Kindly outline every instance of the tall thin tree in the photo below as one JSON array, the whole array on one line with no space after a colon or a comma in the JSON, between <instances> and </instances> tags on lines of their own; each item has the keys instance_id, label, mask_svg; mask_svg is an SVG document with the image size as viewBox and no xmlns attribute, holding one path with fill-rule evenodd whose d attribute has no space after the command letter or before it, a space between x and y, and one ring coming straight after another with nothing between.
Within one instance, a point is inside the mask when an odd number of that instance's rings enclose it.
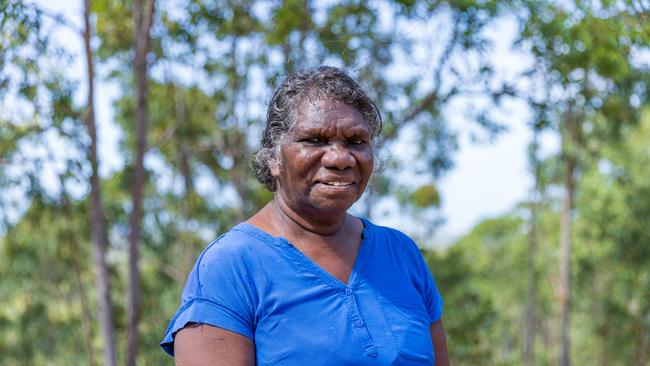
<instances>
[{"instance_id":1,"label":"tall thin tree","mask_svg":"<svg viewBox=\"0 0 650 366\"><path fill-rule=\"evenodd\" d=\"M570 318L571 274L570 270L571 250L571 235L576 187L577 158L575 154L575 145L579 144L578 135L581 128L581 118L570 111L565 116L564 123L560 126L562 143L562 152L564 171L564 193L560 224L560 245L561 249L560 288L561 322L561 366L570 366L570 341L569 332Z\"/></svg>"},{"instance_id":2,"label":"tall thin tree","mask_svg":"<svg viewBox=\"0 0 650 366\"><path fill-rule=\"evenodd\" d=\"M90 144L88 150L88 159L91 164L91 217L92 237L95 244L96 279L98 302L100 309L99 318L104 344L104 365L111 366L116 366L116 351L114 331L113 314L110 296L110 284L106 254L108 242L101 190L101 183L98 170L97 137L94 112L94 70L93 51L91 45L92 32L90 19L91 5L91 0L84 0L84 7L83 11L84 25L83 37L87 67L87 99L86 124L90 138Z\"/></svg>"},{"instance_id":3,"label":"tall thin tree","mask_svg":"<svg viewBox=\"0 0 650 366\"><path fill-rule=\"evenodd\" d=\"M135 37L134 75L136 100L135 107L135 122L136 134L134 174L132 192L132 210L130 218L129 253L129 280L128 303L128 339L127 366L136 366L138 339L138 329L140 314L140 284L139 261L139 245L143 212L142 207L145 182L144 156L146 151L147 122L148 118L147 103L147 94L148 80L147 71L148 65L147 58L151 45L151 36L150 32L153 20L155 0L135 0L133 4L133 14Z\"/></svg>"},{"instance_id":4,"label":"tall thin tree","mask_svg":"<svg viewBox=\"0 0 650 366\"><path fill-rule=\"evenodd\" d=\"M528 235L527 239L528 243L528 277L527 300L525 313L524 346L524 361L527 366L531 366L535 364L536 311L537 297L537 252L539 244L539 222L540 208L543 197L542 169L539 154L541 124L536 122L533 126L533 139L529 148L529 162L531 171L534 176L534 183L531 190L530 207L530 221Z\"/></svg>"}]
</instances>

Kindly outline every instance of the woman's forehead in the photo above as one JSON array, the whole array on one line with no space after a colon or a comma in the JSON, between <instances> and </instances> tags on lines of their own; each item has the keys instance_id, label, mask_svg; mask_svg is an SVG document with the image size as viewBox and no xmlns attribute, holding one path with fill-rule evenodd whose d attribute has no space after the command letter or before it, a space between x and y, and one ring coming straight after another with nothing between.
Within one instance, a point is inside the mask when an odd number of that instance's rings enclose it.
<instances>
[{"instance_id":1,"label":"woman's forehead","mask_svg":"<svg viewBox=\"0 0 650 366\"><path fill-rule=\"evenodd\" d=\"M351 131L358 132L365 131L369 132L369 127L362 114L357 108L348 104L339 101L323 100L319 100L311 103L305 103L299 111L295 123L291 126L291 130L298 132L308 130L334 130L338 128L344 128Z\"/></svg>"}]
</instances>

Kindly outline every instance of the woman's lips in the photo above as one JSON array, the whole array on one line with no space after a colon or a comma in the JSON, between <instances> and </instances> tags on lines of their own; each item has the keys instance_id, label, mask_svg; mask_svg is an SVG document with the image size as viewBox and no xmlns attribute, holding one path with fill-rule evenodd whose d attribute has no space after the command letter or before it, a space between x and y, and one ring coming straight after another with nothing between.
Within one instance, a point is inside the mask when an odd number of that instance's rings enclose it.
<instances>
[{"instance_id":1,"label":"woman's lips","mask_svg":"<svg viewBox=\"0 0 650 366\"><path fill-rule=\"evenodd\" d=\"M355 183L351 182L348 182L335 181L331 182L318 182L325 185L338 187L349 186Z\"/></svg>"},{"instance_id":2,"label":"woman's lips","mask_svg":"<svg viewBox=\"0 0 650 366\"><path fill-rule=\"evenodd\" d=\"M355 186L355 182L345 181L318 181L315 185L321 187L321 189L324 189L332 191L344 191L348 190L354 186Z\"/></svg>"}]
</instances>

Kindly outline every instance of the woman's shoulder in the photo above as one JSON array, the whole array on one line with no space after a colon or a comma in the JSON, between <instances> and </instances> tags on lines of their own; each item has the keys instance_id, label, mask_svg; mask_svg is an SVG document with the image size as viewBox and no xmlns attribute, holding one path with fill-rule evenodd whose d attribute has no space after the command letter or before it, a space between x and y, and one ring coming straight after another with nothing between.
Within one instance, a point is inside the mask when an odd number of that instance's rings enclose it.
<instances>
[{"instance_id":1,"label":"woman's shoulder","mask_svg":"<svg viewBox=\"0 0 650 366\"><path fill-rule=\"evenodd\" d=\"M410 266L414 263L421 265L423 257L419 247L415 241L410 236L398 229L386 226L378 225L372 223L366 219L363 219L366 229L376 251L380 251L382 255Z\"/></svg>"},{"instance_id":2,"label":"woman's shoulder","mask_svg":"<svg viewBox=\"0 0 650 366\"><path fill-rule=\"evenodd\" d=\"M262 255L270 246L274 244L274 238L251 225L244 222L237 225L221 235L207 246L200 255L197 261L200 264L232 262L244 262L249 259Z\"/></svg>"},{"instance_id":3,"label":"woman's shoulder","mask_svg":"<svg viewBox=\"0 0 650 366\"><path fill-rule=\"evenodd\" d=\"M368 234L379 242L383 242L392 245L399 245L417 249L417 245L412 238L400 230L391 227L379 225L373 223L367 219L363 218L362 220L365 227L364 233Z\"/></svg>"}]
</instances>

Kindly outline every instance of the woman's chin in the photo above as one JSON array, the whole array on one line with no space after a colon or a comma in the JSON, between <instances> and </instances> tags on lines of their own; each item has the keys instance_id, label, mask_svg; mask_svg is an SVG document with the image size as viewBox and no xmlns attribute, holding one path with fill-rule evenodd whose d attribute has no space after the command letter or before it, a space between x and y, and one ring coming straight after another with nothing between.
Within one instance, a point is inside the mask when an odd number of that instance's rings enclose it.
<instances>
[{"instance_id":1,"label":"woman's chin","mask_svg":"<svg viewBox=\"0 0 650 366\"><path fill-rule=\"evenodd\" d=\"M326 221L329 219L337 219L346 214L348 210L356 201L356 199L341 199L337 200L331 199L326 200L326 201L312 205L313 209L313 214L310 216L316 216L316 218L320 218Z\"/></svg>"}]
</instances>

